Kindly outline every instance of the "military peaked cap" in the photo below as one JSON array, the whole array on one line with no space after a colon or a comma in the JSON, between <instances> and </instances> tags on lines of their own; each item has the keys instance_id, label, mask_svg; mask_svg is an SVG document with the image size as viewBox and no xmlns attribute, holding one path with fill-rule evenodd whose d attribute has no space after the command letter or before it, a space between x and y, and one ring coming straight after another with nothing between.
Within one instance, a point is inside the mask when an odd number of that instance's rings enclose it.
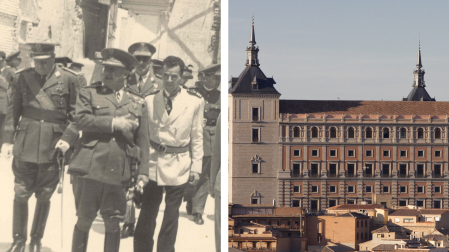
<instances>
[{"instance_id":1,"label":"military peaked cap","mask_svg":"<svg viewBox=\"0 0 449 252\"><path fill-rule=\"evenodd\" d=\"M60 63L64 65L65 66L67 66L67 63L72 63L72 61L69 57L63 56L65 57L56 57L55 59L55 63Z\"/></svg>"},{"instance_id":2,"label":"military peaked cap","mask_svg":"<svg viewBox=\"0 0 449 252\"><path fill-rule=\"evenodd\" d=\"M156 48L152 45L148 43L144 42L133 43L128 49L128 52L134 56L145 56L150 57L156 52Z\"/></svg>"},{"instance_id":3,"label":"military peaked cap","mask_svg":"<svg viewBox=\"0 0 449 252\"><path fill-rule=\"evenodd\" d=\"M137 61L136 58L127 52L119 49L113 48L106 48L101 51L101 53L103 60L102 64L110 66L123 67L129 70L131 70L137 65Z\"/></svg>"},{"instance_id":4,"label":"military peaked cap","mask_svg":"<svg viewBox=\"0 0 449 252\"><path fill-rule=\"evenodd\" d=\"M14 59L15 58L16 58L20 55L20 51L17 51L13 52L6 57L6 61L10 61Z\"/></svg>"},{"instance_id":5,"label":"military peaked cap","mask_svg":"<svg viewBox=\"0 0 449 252\"><path fill-rule=\"evenodd\" d=\"M31 50L30 57L34 59L48 59L53 54L55 50L55 46L59 46L59 44L48 42L39 42L37 43L27 43L31 48Z\"/></svg>"},{"instance_id":6,"label":"military peaked cap","mask_svg":"<svg viewBox=\"0 0 449 252\"><path fill-rule=\"evenodd\" d=\"M5 52L1 51L0 52L0 57L1 59L5 59L6 55Z\"/></svg>"},{"instance_id":7,"label":"military peaked cap","mask_svg":"<svg viewBox=\"0 0 449 252\"><path fill-rule=\"evenodd\" d=\"M203 69L199 71L199 74L203 73L205 75L216 75L220 76L221 74L221 64L212 64Z\"/></svg>"},{"instance_id":8,"label":"military peaked cap","mask_svg":"<svg viewBox=\"0 0 449 252\"><path fill-rule=\"evenodd\" d=\"M77 62L73 62L70 67L73 67L80 68L84 67L84 64Z\"/></svg>"}]
</instances>

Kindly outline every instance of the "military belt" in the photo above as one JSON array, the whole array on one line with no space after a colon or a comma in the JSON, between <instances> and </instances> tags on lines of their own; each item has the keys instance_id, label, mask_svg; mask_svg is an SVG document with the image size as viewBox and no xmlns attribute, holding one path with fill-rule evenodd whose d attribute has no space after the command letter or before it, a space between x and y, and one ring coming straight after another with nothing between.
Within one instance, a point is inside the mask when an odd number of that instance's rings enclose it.
<instances>
[{"instance_id":1,"label":"military belt","mask_svg":"<svg viewBox=\"0 0 449 252\"><path fill-rule=\"evenodd\" d=\"M215 119L207 119L206 124L204 125L209 126L213 126L211 127L216 126L217 120Z\"/></svg>"},{"instance_id":2,"label":"military belt","mask_svg":"<svg viewBox=\"0 0 449 252\"><path fill-rule=\"evenodd\" d=\"M190 145L185 146L181 147L167 146L157 143L151 140L150 141L150 145L159 152L164 153L173 154L184 153L189 151L189 149Z\"/></svg>"},{"instance_id":3,"label":"military belt","mask_svg":"<svg viewBox=\"0 0 449 252\"><path fill-rule=\"evenodd\" d=\"M32 107L25 107L22 114L22 117L36 120L41 121L54 123L61 124L66 124L67 119L67 115L59 111L52 110L48 110L40 109Z\"/></svg>"}]
</instances>

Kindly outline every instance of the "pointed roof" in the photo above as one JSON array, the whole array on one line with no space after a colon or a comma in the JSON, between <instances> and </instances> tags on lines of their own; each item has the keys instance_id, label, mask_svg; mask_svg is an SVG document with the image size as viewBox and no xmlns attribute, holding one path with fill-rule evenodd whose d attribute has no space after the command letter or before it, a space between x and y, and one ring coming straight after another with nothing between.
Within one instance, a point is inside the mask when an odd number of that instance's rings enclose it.
<instances>
[{"instance_id":1,"label":"pointed roof","mask_svg":"<svg viewBox=\"0 0 449 252\"><path fill-rule=\"evenodd\" d=\"M252 22L251 33L250 42L248 42L252 45L255 45L256 43L255 38L254 23L254 15L252 18Z\"/></svg>"},{"instance_id":2,"label":"pointed roof","mask_svg":"<svg viewBox=\"0 0 449 252\"><path fill-rule=\"evenodd\" d=\"M421 54L420 51L420 41L419 44L418 57L416 66L418 69L422 68Z\"/></svg>"},{"instance_id":3,"label":"pointed roof","mask_svg":"<svg viewBox=\"0 0 449 252\"><path fill-rule=\"evenodd\" d=\"M435 101L435 98L431 98L430 96L424 87L420 86L414 86L407 97L408 98L403 98L403 101Z\"/></svg>"}]
</instances>

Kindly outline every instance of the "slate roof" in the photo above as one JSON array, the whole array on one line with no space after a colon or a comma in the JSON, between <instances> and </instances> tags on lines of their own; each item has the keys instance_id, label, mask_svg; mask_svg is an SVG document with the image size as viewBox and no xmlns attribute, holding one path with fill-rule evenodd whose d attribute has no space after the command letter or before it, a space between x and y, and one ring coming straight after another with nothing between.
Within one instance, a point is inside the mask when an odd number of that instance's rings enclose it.
<instances>
[{"instance_id":1,"label":"slate roof","mask_svg":"<svg viewBox=\"0 0 449 252\"><path fill-rule=\"evenodd\" d=\"M229 89L229 94L272 94L281 95L274 87L275 82L273 78L267 78L260 68L257 66L246 66L238 78L231 78L229 82L231 85ZM258 85L258 89L252 89L252 83L255 79Z\"/></svg>"},{"instance_id":2,"label":"slate roof","mask_svg":"<svg viewBox=\"0 0 449 252\"><path fill-rule=\"evenodd\" d=\"M425 214L436 215L443 214L447 212L449 212L449 209L398 209L388 215L391 216L416 216L420 214Z\"/></svg>"},{"instance_id":3,"label":"slate roof","mask_svg":"<svg viewBox=\"0 0 449 252\"><path fill-rule=\"evenodd\" d=\"M384 226L375 230L371 231L371 233L388 233L395 232L395 229L392 227Z\"/></svg>"},{"instance_id":4,"label":"slate roof","mask_svg":"<svg viewBox=\"0 0 449 252\"><path fill-rule=\"evenodd\" d=\"M449 102L424 102L383 101L367 101L333 100L279 100L279 113L286 113L294 114L315 113L338 114L351 114L374 115L380 114L391 115L441 115L449 114Z\"/></svg>"},{"instance_id":5,"label":"slate roof","mask_svg":"<svg viewBox=\"0 0 449 252\"><path fill-rule=\"evenodd\" d=\"M407 98L403 98L403 101L435 101L435 98L431 98L430 96L424 87L418 86L414 87L413 87Z\"/></svg>"}]
</instances>

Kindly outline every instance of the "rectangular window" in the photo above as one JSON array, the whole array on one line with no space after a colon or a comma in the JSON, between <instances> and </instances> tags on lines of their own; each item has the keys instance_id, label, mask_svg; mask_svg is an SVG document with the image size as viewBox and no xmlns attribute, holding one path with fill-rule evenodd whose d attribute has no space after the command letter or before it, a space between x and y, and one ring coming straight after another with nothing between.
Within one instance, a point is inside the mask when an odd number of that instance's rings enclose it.
<instances>
[{"instance_id":1,"label":"rectangular window","mask_svg":"<svg viewBox=\"0 0 449 252\"><path fill-rule=\"evenodd\" d=\"M253 199L255 198L251 199L251 204L258 204L258 199Z\"/></svg>"},{"instance_id":2,"label":"rectangular window","mask_svg":"<svg viewBox=\"0 0 449 252\"><path fill-rule=\"evenodd\" d=\"M330 193L336 193L337 191L337 187L334 185L330 185L329 190Z\"/></svg>"},{"instance_id":3,"label":"rectangular window","mask_svg":"<svg viewBox=\"0 0 449 252\"><path fill-rule=\"evenodd\" d=\"M259 164L257 163L253 163L252 166L252 173L259 173Z\"/></svg>"},{"instance_id":4,"label":"rectangular window","mask_svg":"<svg viewBox=\"0 0 449 252\"><path fill-rule=\"evenodd\" d=\"M424 186L417 186L417 193L424 193Z\"/></svg>"},{"instance_id":5,"label":"rectangular window","mask_svg":"<svg viewBox=\"0 0 449 252\"><path fill-rule=\"evenodd\" d=\"M382 164L382 177L390 177L390 165L388 164Z\"/></svg>"},{"instance_id":6,"label":"rectangular window","mask_svg":"<svg viewBox=\"0 0 449 252\"><path fill-rule=\"evenodd\" d=\"M407 186L400 186L400 193L407 193Z\"/></svg>"},{"instance_id":7,"label":"rectangular window","mask_svg":"<svg viewBox=\"0 0 449 252\"><path fill-rule=\"evenodd\" d=\"M312 157L318 157L319 155L319 150L315 149L313 149L312 152Z\"/></svg>"},{"instance_id":8,"label":"rectangular window","mask_svg":"<svg viewBox=\"0 0 449 252\"><path fill-rule=\"evenodd\" d=\"M371 150L366 150L366 157L372 157L373 155L373 151Z\"/></svg>"},{"instance_id":9,"label":"rectangular window","mask_svg":"<svg viewBox=\"0 0 449 252\"><path fill-rule=\"evenodd\" d=\"M372 177L373 175L373 164L368 164L366 163L364 168L365 168L364 176L367 177Z\"/></svg>"},{"instance_id":10,"label":"rectangular window","mask_svg":"<svg viewBox=\"0 0 449 252\"><path fill-rule=\"evenodd\" d=\"M300 207L300 200L292 200L292 207Z\"/></svg>"},{"instance_id":11,"label":"rectangular window","mask_svg":"<svg viewBox=\"0 0 449 252\"><path fill-rule=\"evenodd\" d=\"M441 164L434 164L434 175L433 173L434 178L441 178L442 176L441 169L442 171L441 166Z\"/></svg>"},{"instance_id":12,"label":"rectangular window","mask_svg":"<svg viewBox=\"0 0 449 252\"><path fill-rule=\"evenodd\" d=\"M355 150L348 150L348 157L355 157Z\"/></svg>"},{"instance_id":13,"label":"rectangular window","mask_svg":"<svg viewBox=\"0 0 449 252\"><path fill-rule=\"evenodd\" d=\"M329 166L329 177L337 177L337 164L334 164L330 163Z\"/></svg>"},{"instance_id":14,"label":"rectangular window","mask_svg":"<svg viewBox=\"0 0 449 252\"><path fill-rule=\"evenodd\" d=\"M399 206L407 206L407 200L399 200Z\"/></svg>"},{"instance_id":15,"label":"rectangular window","mask_svg":"<svg viewBox=\"0 0 449 252\"><path fill-rule=\"evenodd\" d=\"M434 192L437 193L441 193L441 186L435 186L434 188Z\"/></svg>"},{"instance_id":16,"label":"rectangular window","mask_svg":"<svg viewBox=\"0 0 449 252\"><path fill-rule=\"evenodd\" d=\"M259 121L259 108L253 108L252 111L253 121Z\"/></svg>"},{"instance_id":17,"label":"rectangular window","mask_svg":"<svg viewBox=\"0 0 449 252\"><path fill-rule=\"evenodd\" d=\"M293 163L292 176L293 177L300 177L300 164L298 163Z\"/></svg>"},{"instance_id":18,"label":"rectangular window","mask_svg":"<svg viewBox=\"0 0 449 252\"><path fill-rule=\"evenodd\" d=\"M414 223L414 219L412 218L403 218L403 223Z\"/></svg>"},{"instance_id":19,"label":"rectangular window","mask_svg":"<svg viewBox=\"0 0 449 252\"><path fill-rule=\"evenodd\" d=\"M435 157L441 157L441 151L437 150L433 153L435 153Z\"/></svg>"},{"instance_id":20,"label":"rectangular window","mask_svg":"<svg viewBox=\"0 0 449 252\"><path fill-rule=\"evenodd\" d=\"M330 157L337 157L337 150L330 150Z\"/></svg>"},{"instance_id":21,"label":"rectangular window","mask_svg":"<svg viewBox=\"0 0 449 252\"><path fill-rule=\"evenodd\" d=\"M441 201L439 200L434 200L433 208L437 208L437 209L441 208Z\"/></svg>"},{"instance_id":22,"label":"rectangular window","mask_svg":"<svg viewBox=\"0 0 449 252\"><path fill-rule=\"evenodd\" d=\"M318 211L318 200L311 200L310 209L312 213L317 213Z\"/></svg>"},{"instance_id":23,"label":"rectangular window","mask_svg":"<svg viewBox=\"0 0 449 252\"><path fill-rule=\"evenodd\" d=\"M390 191L390 186L384 186L382 187L383 193L389 193Z\"/></svg>"},{"instance_id":24,"label":"rectangular window","mask_svg":"<svg viewBox=\"0 0 449 252\"><path fill-rule=\"evenodd\" d=\"M425 177L424 170L424 165L422 164L417 164L416 177L419 178L423 178Z\"/></svg>"},{"instance_id":25,"label":"rectangular window","mask_svg":"<svg viewBox=\"0 0 449 252\"><path fill-rule=\"evenodd\" d=\"M423 207L424 205L424 201L422 200L416 200L416 206L419 207Z\"/></svg>"},{"instance_id":26,"label":"rectangular window","mask_svg":"<svg viewBox=\"0 0 449 252\"><path fill-rule=\"evenodd\" d=\"M319 177L319 173L318 164L314 163L312 163L311 166L311 172L310 176L313 177Z\"/></svg>"},{"instance_id":27,"label":"rectangular window","mask_svg":"<svg viewBox=\"0 0 449 252\"><path fill-rule=\"evenodd\" d=\"M399 177L403 178L407 177L407 165L405 164L399 164Z\"/></svg>"},{"instance_id":28,"label":"rectangular window","mask_svg":"<svg viewBox=\"0 0 449 252\"><path fill-rule=\"evenodd\" d=\"M347 204L355 204L355 201L352 199L348 199L347 202Z\"/></svg>"},{"instance_id":29,"label":"rectangular window","mask_svg":"<svg viewBox=\"0 0 449 252\"><path fill-rule=\"evenodd\" d=\"M299 157L300 155L300 150L293 150L293 156L295 157Z\"/></svg>"},{"instance_id":30,"label":"rectangular window","mask_svg":"<svg viewBox=\"0 0 449 252\"><path fill-rule=\"evenodd\" d=\"M257 129L253 128L252 131L252 142L259 142L259 129Z\"/></svg>"},{"instance_id":31,"label":"rectangular window","mask_svg":"<svg viewBox=\"0 0 449 252\"><path fill-rule=\"evenodd\" d=\"M372 203L372 202L371 198L366 198L365 201L367 205L373 204Z\"/></svg>"},{"instance_id":32,"label":"rectangular window","mask_svg":"<svg viewBox=\"0 0 449 252\"><path fill-rule=\"evenodd\" d=\"M400 157L407 157L407 151L405 150L401 150L400 153Z\"/></svg>"},{"instance_id":33,"label":"rectangular window","mask_svg":"<svg viewBox=\"0 0 449 252\"><path fill-rule=\"evenodd\" d=\"M383 157L390 157L390 151L388 150L383 150Z\"/></svg>"},{"instance_id":34,"label":"rectangular window","mask_svg":"<svg viewBox=\"0 0 449 252\"><path fill-rule=\"evenodd\" d=\"M372 193L372 186L366 186L365 189L366 193Z\"/></svg>"},{"instance_id":35,"label":"rectangular window","mask_svg":"<svg viewBox=\"0 0 449 252\"><path fill-rule=\"evenodd\" d=\"M348 193L355 193L355 186L349 185L348 186Z\"/></svg>"},{"instance_id":36,"label":"rectangular window","mask_svg":"<svg viewBox=\"0 0 449 252\"><path fill-rule=\"evenodd\" d=\"M336 205L337 203L335 202L338 202L334 199L329 199L329 207L337 206Z\"/></svg>"},{"instance_id":37,"label":"rectangular window","mask_svg":"<svg viewBox=\"0 0 449 252\"><path fill-rule=\"evenodd\" d=\"M347 164L347 176L350 177L355 177L355 164Z\"/></svg>"},{"instance_id":38,"label":"rectangular window","mask_svg":"<svg viewBox=\"0 0 449 252\"><path fill-rule=\"evenodd\" d=\"M318 186L311 186L311 192L314 193L318 193Z\"/></svg>"},{"instance_id":39,"label":"rectangular window","mask_svg":"<svg viewBox=\"0 0 449 252\"><path fill-rule=\"evenodd\" d=\"M400 223L400 218L395 218L395 223Z\"/></svg>"},{"instance_id":40,"label":"rectangular window","mask_svg":"<svg viewBox=\"0 0 449 252\"><path fill-rule=\"evenodd\" d=\"M300 186L293 186L293 192L295 193L299 193L300 191Z\"/></svg>"},{"instance_id":41,"label":"rectangular window","mask_svg":"<svg viewBox=\"0 0 449 252\"><path fill-rule=\"evenodd\" d=\"M417 153L417 157L424 157L424 150L418 150Z\"/></svg>"}]
</instances>

